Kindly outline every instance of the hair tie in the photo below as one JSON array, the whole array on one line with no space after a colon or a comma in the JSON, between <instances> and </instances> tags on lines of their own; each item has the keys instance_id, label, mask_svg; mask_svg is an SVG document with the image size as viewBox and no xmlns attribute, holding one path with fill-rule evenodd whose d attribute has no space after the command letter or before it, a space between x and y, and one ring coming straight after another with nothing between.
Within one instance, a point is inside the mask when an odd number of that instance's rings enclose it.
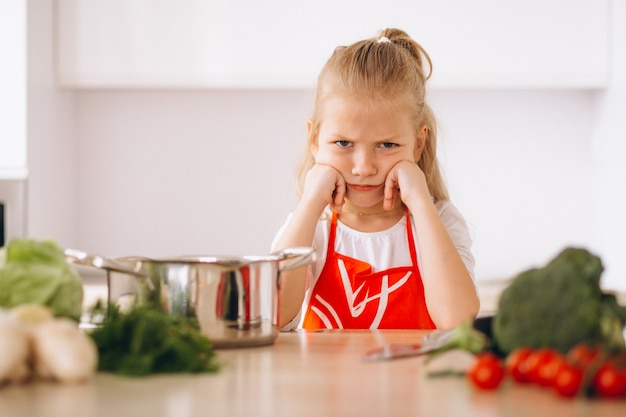
<instances>
[{"instance_id":1,"label":"hair tie","mask_svg":"<svg viewBox=\"0 0 626 417\"><path fill-rule=\"evenodd\" d=\"M389 39L385 36L383 36L378 39L377 43L391 43L390 39Z\"/></svg>"}]
</instances>

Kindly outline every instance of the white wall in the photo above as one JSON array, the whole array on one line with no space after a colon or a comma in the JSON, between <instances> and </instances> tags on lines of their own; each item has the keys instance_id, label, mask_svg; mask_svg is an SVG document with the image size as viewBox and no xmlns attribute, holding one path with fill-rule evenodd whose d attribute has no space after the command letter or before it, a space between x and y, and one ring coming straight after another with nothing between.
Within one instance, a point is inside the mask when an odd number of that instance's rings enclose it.
<instances>
[{"instance_id":1,"label":"white wall","mask_svg":"<svg viewBox=\"0 0 626 417\"><path fill-rule=\"evenodd\" d=\"M80 209L78 243L83 249L108 254L137 254L159 256L195 253L214 254L269 254L272 236L296 200L291 175L295 168L305 131L305 93L298 91L276 92L220 91L202 92L118 91L114 92L86 92L78 94L76 121L80 167L78 195Z\"/></svg>"},{"instance_id":2,"label":"white wall","mask_svg":"<svg viewBox=\"0 0 626 417\"><path fill-rule=\"evenodd\" d=\"M266 254L274 233L296 202L292 176L305 139L304 125L310 109L311 92L303 90L166 90L61 91L56 87L52 67L51 1L29 2L29 106L30 234L35 237L53 237L63 245L111 256L124 255L164 256L185 253L220 254ZM623 277L611 274L623 263L624 239L605 233L607 221L594 197L598 159L592 157L594 138L599 124L598 92L582 90L433 90L429 96L441 123L441 155L454 200L466 216L474 234L478 278L481 282L509 277L521 269L542 263L567 244L583 245L600 253L612 266L603 278L606 287L626 289ZM605 174L602 178L619 188L623 179Z\"/></svg>"},{"instance_id":3,"label":"white wall","mask_svg":"<svg viewBox=\"0 0 626 417\"><path fill-rule=\"evenodd\" d=\"M76 122L79 141L79 244L85 249L107 254L169 255L183 253L266 254L274 233L296 201L292 177L305 137L304 125L310 108L310 91L290 91L140 92L136 91L92 92L78 93ZM441 125L441 156L453 198L466 216L475 237L479 279L504 278L531 264L543 262L563 247L572 244L592 246L594 236L590 221L594 203L590 199L592 167L588 160L594 98L591 93L580 91L434 91L429 95Z\"/></svg>"},{"instance_id":4,"label":"white wall","mask_svg":"<svg viewBox=\"0 0 626 417\"><path fill-rule=\"evenodd\" d=\"M28 1L28 66L27 121L28 141L27 145L28 173L28 220L27 229L30 234L37 237L53 238L63 246L71 246L77 242L78 197L76 179L79 175L77 171L77 150L75 138L75 120L74 93L60 90L57 86L53 66L53 0Z\"/></svg>"},{"instance_id":5,"label":"white wall","mask_svg":"<svg viewBox=\"0 0 626 417\"><path fill-rule=\"evenodd\" d=\"M594 131L591 141L594 171L593 199L595 203L595 222L594 227L597 232L597 248L602 253L607 272L603 278L608 286L626 289L626 243L624 237L626 233L626 188L624 184L626 176L626 104L626 1L614 0L611 4L610 15L612 19L610 25L612 32L611 44L610 77L608 87L597 95L597 101L594 106L596 113Z\"/></svg>"},{"instance_id":6,"label":"white wall","mask_svg":"<svg viewBox=\"0 0 626 417\"><path fill-rule=\"evenodd\" d=\"M432 93L433 105L442 126L440 150L453 199L465 215L473 231L477 261L477 276L481 279L494 279L506 277L530 265L543 263L566 245L584 245L593 249L594 234L591 226L593 202L590 198L592 166L589 162L589 138L592 132L593 94L582 91L557 91L466 91L436 92Z\"/></svg>"}]
</instances>

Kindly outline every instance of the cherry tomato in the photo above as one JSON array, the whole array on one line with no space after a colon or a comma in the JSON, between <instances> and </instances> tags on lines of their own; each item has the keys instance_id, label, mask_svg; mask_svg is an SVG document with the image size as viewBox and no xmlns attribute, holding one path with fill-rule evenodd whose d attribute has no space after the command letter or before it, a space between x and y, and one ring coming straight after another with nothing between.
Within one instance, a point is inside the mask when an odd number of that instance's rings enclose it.
<instances>
[{"instance_id":1,"label":"cherry tomato","mask_svg":"<svg viewBox=\"0 0 626 417\"><path fill-rule=\"evenodd\" d=\"M593 379L593 387L595 391L599 396L604 397L615 398L620 397L626 394L626 372L623 370L618 370L609 360L600 366Z\"/></svg>"},{"instance_id":2,"label":"cherry tomato","mask_svg":"<svg viewBox=\"0 0 626 417\"><path fill-rule=\"evenodd\" d=\"M507 371L515 381L522 383L530 382L530 374L527 360L533 352L533 349L528 347L519 347L510 353L507 357L505 362Z\"/></svg>"},{"instance_id":3,"label":"cherry tomato","mask_svg":"<svg viewBox=\"0 0 626 417\"><path fill-rule=\"evenodd\" d=\"M573 397L579 392L583 381L584 372L581 368L564 361L555 377L552 385L559 395L567 397Z\"/></svg>"},{"instance_id":4,"label":"cherry tomato","mask_svg":"<svg viewBox=\"0 0 626 417\"><path fill-rule=\"evenodd\" d=\"M468 372L468 377L473 384L479 388L484 389L494 389L498 387L504 378L504 367L499 358L494 353L482 353L477 356L476 360Z\"/></svg>"},{"instance_id":5,"label":"cherry tomato","mask_svg":"<svg viewBox=\"0 0 626 417\"><path fill-rule=\"evenodd\" d=\"M564 357L556 352L545 355L539 363L535 373L535 382L543 386L550 386L554 385L555 379L561 370L566 364Z\"/></svg>"},{"instance_id":6,"label":"cherry tomato","mask_svg":"<svg viewBox=\"0 0 626 417\"><path fill-rule=\"evenodd\" d=\"M544 366L549 364L555 359L558 354L554 349L548 348L541 348L536 350L528 357L527 362L529 376L531 382L547 384L544 380L545 377L541 375L542 369Z\"/></svg>"},{"instance_id":7,"label":"cherry tomato","mask_svg":"<svg viewBox=\"0 0 626 417\"><path fill-rule=\"evenodd\" d=\"M596 347L592 347L584 343L579 343L573 347L569 350L566 357L569 362L586 370L599 356L600 350Z\"/></svg>"}]
</instances>

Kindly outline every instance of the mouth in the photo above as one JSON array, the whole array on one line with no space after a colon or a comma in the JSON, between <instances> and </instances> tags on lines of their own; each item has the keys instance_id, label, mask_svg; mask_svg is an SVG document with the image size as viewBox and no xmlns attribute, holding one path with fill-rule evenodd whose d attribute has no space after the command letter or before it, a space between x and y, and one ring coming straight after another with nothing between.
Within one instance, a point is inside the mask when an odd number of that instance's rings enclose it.
<instances>
[{"instance_id":1,"label":"mouth","mask_svg":"<svg viewBox=\"0 0 626 417\"><path fill-rule=\"evenodd\" d=\"M383 186L381 185L373 185L353 184L347 184L347 187L355 191L365 192L369 192L374 191L379 189Z\"/></svg>"}]
</instances>

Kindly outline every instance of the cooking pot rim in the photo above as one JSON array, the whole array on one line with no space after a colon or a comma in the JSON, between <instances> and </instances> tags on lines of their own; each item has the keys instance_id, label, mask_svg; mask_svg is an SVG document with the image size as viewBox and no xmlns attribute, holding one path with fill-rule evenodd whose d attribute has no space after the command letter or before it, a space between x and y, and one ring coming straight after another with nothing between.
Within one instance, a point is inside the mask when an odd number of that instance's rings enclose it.
<instances>
[{"instance_id":1,"label":"cooking pot rim","mask_svg":"<svg viewBox=\"0 0 626 417\"><path fill-rule=\"evenodd\" d=\"M272 263L277 265L280 272L306 265L316 260L316 253L313 247L294 247L280 250L268 255L220 256L179 256L163 258L151 258L139 256L128 256L111 259L72 249L65 249L65 255L66 261L78 265L94 267L111 271L146 276L146 272L142 270L144 264L165 267L172 265L196 266L209 265L230 269L243 267L247 265L262 263Z\"/></svg>"},{"instance_id":2,"label":"cooking pot rim","mask_svg":"<svg viewBox=\"0 0 626 417\"><path fill-rule=\"evenodd\" d=\"M269 262L275 262L283 260L285 258L277 255L263 255L257 256L253 255L245 256L216 256L194 255L192 256L186 256L164 257L155 258L137 257L130 256L114 258L113 261L122 263L126 262L137 262L164 265L162 264L182 264L203 265L201 264L228 266L246 265L254 263Z\"/></svg>"}]
</instances>

